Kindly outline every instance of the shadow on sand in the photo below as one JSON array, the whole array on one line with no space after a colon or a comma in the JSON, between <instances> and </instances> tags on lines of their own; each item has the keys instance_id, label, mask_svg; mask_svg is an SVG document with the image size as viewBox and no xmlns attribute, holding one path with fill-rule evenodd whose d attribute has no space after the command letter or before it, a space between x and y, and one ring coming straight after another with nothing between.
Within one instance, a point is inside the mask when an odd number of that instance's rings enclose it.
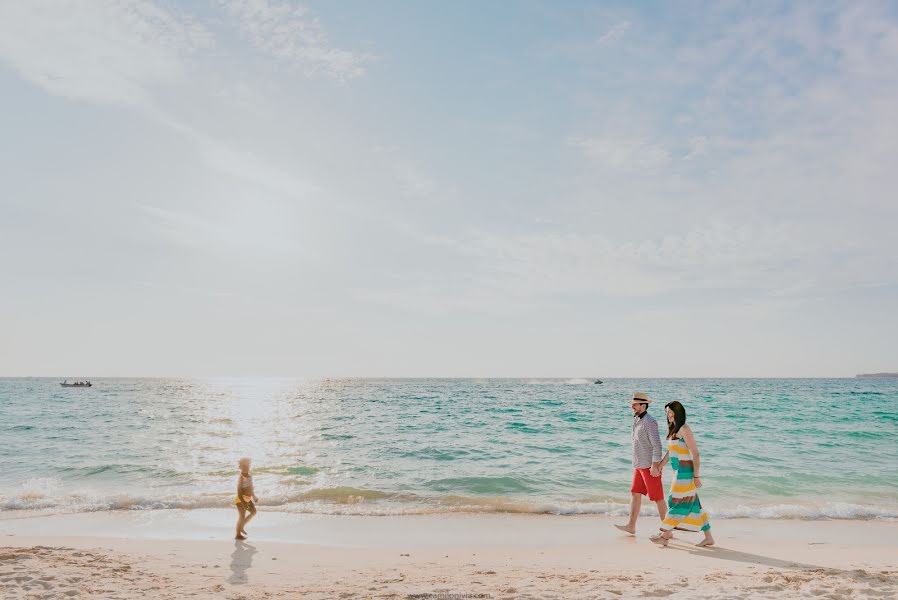
<instances>
[{"instance_id":1,"label":"shadow on sand","mask_svg":"<svg viewBox=\"0 0 898 600\"><path fill-rule=\"evenodd\" d=\"M227 581L233 585L240 585L248 583L248 578L247 571L252 565L252 560L253 556L257 551L253 545L242 540L235 540L235 548L231 556L230 570L233 572Z\"/></svg>"},{"instance_id":2,"label":"shadow on sand","mask_svg":"<svg viewBox=\"0 0 898 600\"><path fill-rule=\"evenodd\" d=\"M723 548L717 545L706 548L700 548L693 546L684 546L675 542L666 547L670 550L675 550L706 558L710 558L778 568L791 569L819 570L836 573L840 570L821 566L779 559L772 557Z\"/></svg>"},{"instance_id":3,"label":"shadow on sand","mask_svg":"<svg viewBox=\"0 0 898 600\"><path fill-rule=\"evenodd\" d=\"M849 570L827 567L723 548L717 545L707 548L699 548L691 545L685 546L681 544L672 543L666 548L701 557L775 568L799 574L790 576L784 573L785 582L795 581L797 576L799 581L813 581L821 577L833 577L869 588L868 594L877 597L891 596L898 591L898 579L895 575L895 571L881 571L877 574L861 569Z\"/></svg>"}]
</instances>

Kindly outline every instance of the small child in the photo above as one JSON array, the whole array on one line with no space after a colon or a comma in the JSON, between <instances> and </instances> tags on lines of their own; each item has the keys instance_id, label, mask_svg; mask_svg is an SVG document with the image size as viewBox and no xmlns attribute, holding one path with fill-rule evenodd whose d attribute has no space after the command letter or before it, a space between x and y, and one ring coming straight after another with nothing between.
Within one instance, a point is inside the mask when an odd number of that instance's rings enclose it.
<instances>
[{"instance_id":1,"label":"small child","mask_svg":"<svg viewBox=\"0 0 898 600\"><path fill-rule=\"evenodd\" d=\"M247 537L245 526L256 514L255 503L259 501L254 492L252 475L250 474L251 462L251 458L247 457L243 457L239 461L240 474L238 478L235 504L239 512L239 516L237 522L235 539L241 540Z\"/></svg>"}]
</instances>

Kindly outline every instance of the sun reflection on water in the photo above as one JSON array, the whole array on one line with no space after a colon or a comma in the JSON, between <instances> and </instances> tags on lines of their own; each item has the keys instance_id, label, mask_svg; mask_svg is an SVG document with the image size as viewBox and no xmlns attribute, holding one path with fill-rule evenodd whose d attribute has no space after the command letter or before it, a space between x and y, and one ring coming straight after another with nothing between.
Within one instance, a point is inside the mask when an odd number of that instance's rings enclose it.
<instances>
[{"instance_id":1,"label":"sun reflection on water","mask_svg":"<svg viewBox=\"0 0 898 600\"><path fill-rule=\"evenodd\" d=\"M257 488L266 490L268 494L285 494L301 483L311 484L315 469L308 467L304 468L310 437L320 427L314 411L307 410L309 391L317 389L320 381L279 378L220 378L187 382L188 389L182 391L187 405L185 424L191 429L185 432L186 447L180 456L184 463L180 468L209 476L205 486L210 492L221 491L221 478L231 472L236 480L238 459L244 456L252 457Z\"/></svg>"}]
</instances>

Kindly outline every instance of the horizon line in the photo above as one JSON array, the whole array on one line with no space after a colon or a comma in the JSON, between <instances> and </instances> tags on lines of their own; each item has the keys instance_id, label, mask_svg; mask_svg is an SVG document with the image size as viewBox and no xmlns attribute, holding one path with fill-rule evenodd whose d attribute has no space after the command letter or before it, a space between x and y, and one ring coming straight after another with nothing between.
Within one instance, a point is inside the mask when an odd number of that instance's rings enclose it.
<instances>
[{"instance_id":1,"label":"horizon line","mask_svg":"<svg viewBox=\"0 0 898 600\"><path fill-rule=\"evenodd\" d=\"M230 375L97 375L73 377L69 376L41 375L0 375L0 379L72 379L76 380L87 379L291 379L314 380L347 380L351 379L382 380L462 380L495 379L513 380L522 379L561 379L568 380L575 379L607 381L641 379L819 379L856 379L865 376L873 378L878 375L888 376L898 374L898 372L870 372L851 375L737 375L719 376L709 375L687 376L616 376L608 377L557 375L517 375L513 376L495 375L432 376L406 375Z\"/></svg>"}]
</instances>

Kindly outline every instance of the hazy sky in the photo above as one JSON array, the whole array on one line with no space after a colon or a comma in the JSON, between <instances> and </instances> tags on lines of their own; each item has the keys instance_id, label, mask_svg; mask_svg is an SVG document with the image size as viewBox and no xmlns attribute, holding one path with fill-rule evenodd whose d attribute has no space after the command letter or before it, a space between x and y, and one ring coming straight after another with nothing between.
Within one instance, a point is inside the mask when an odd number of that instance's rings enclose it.
<instances>
[{"instance_id":1,"label":"hazy sky","mask_svg":"<svg viewBox=\"0 0 898 600\"><path fill-rule=\"evenodd\" d=\"M898 3L888 2L685 3L579 2L287 2L280 0L44 1L0 2L0 375L579 376L823 376L898 369Z\"/></svg>"}]
</instances>

